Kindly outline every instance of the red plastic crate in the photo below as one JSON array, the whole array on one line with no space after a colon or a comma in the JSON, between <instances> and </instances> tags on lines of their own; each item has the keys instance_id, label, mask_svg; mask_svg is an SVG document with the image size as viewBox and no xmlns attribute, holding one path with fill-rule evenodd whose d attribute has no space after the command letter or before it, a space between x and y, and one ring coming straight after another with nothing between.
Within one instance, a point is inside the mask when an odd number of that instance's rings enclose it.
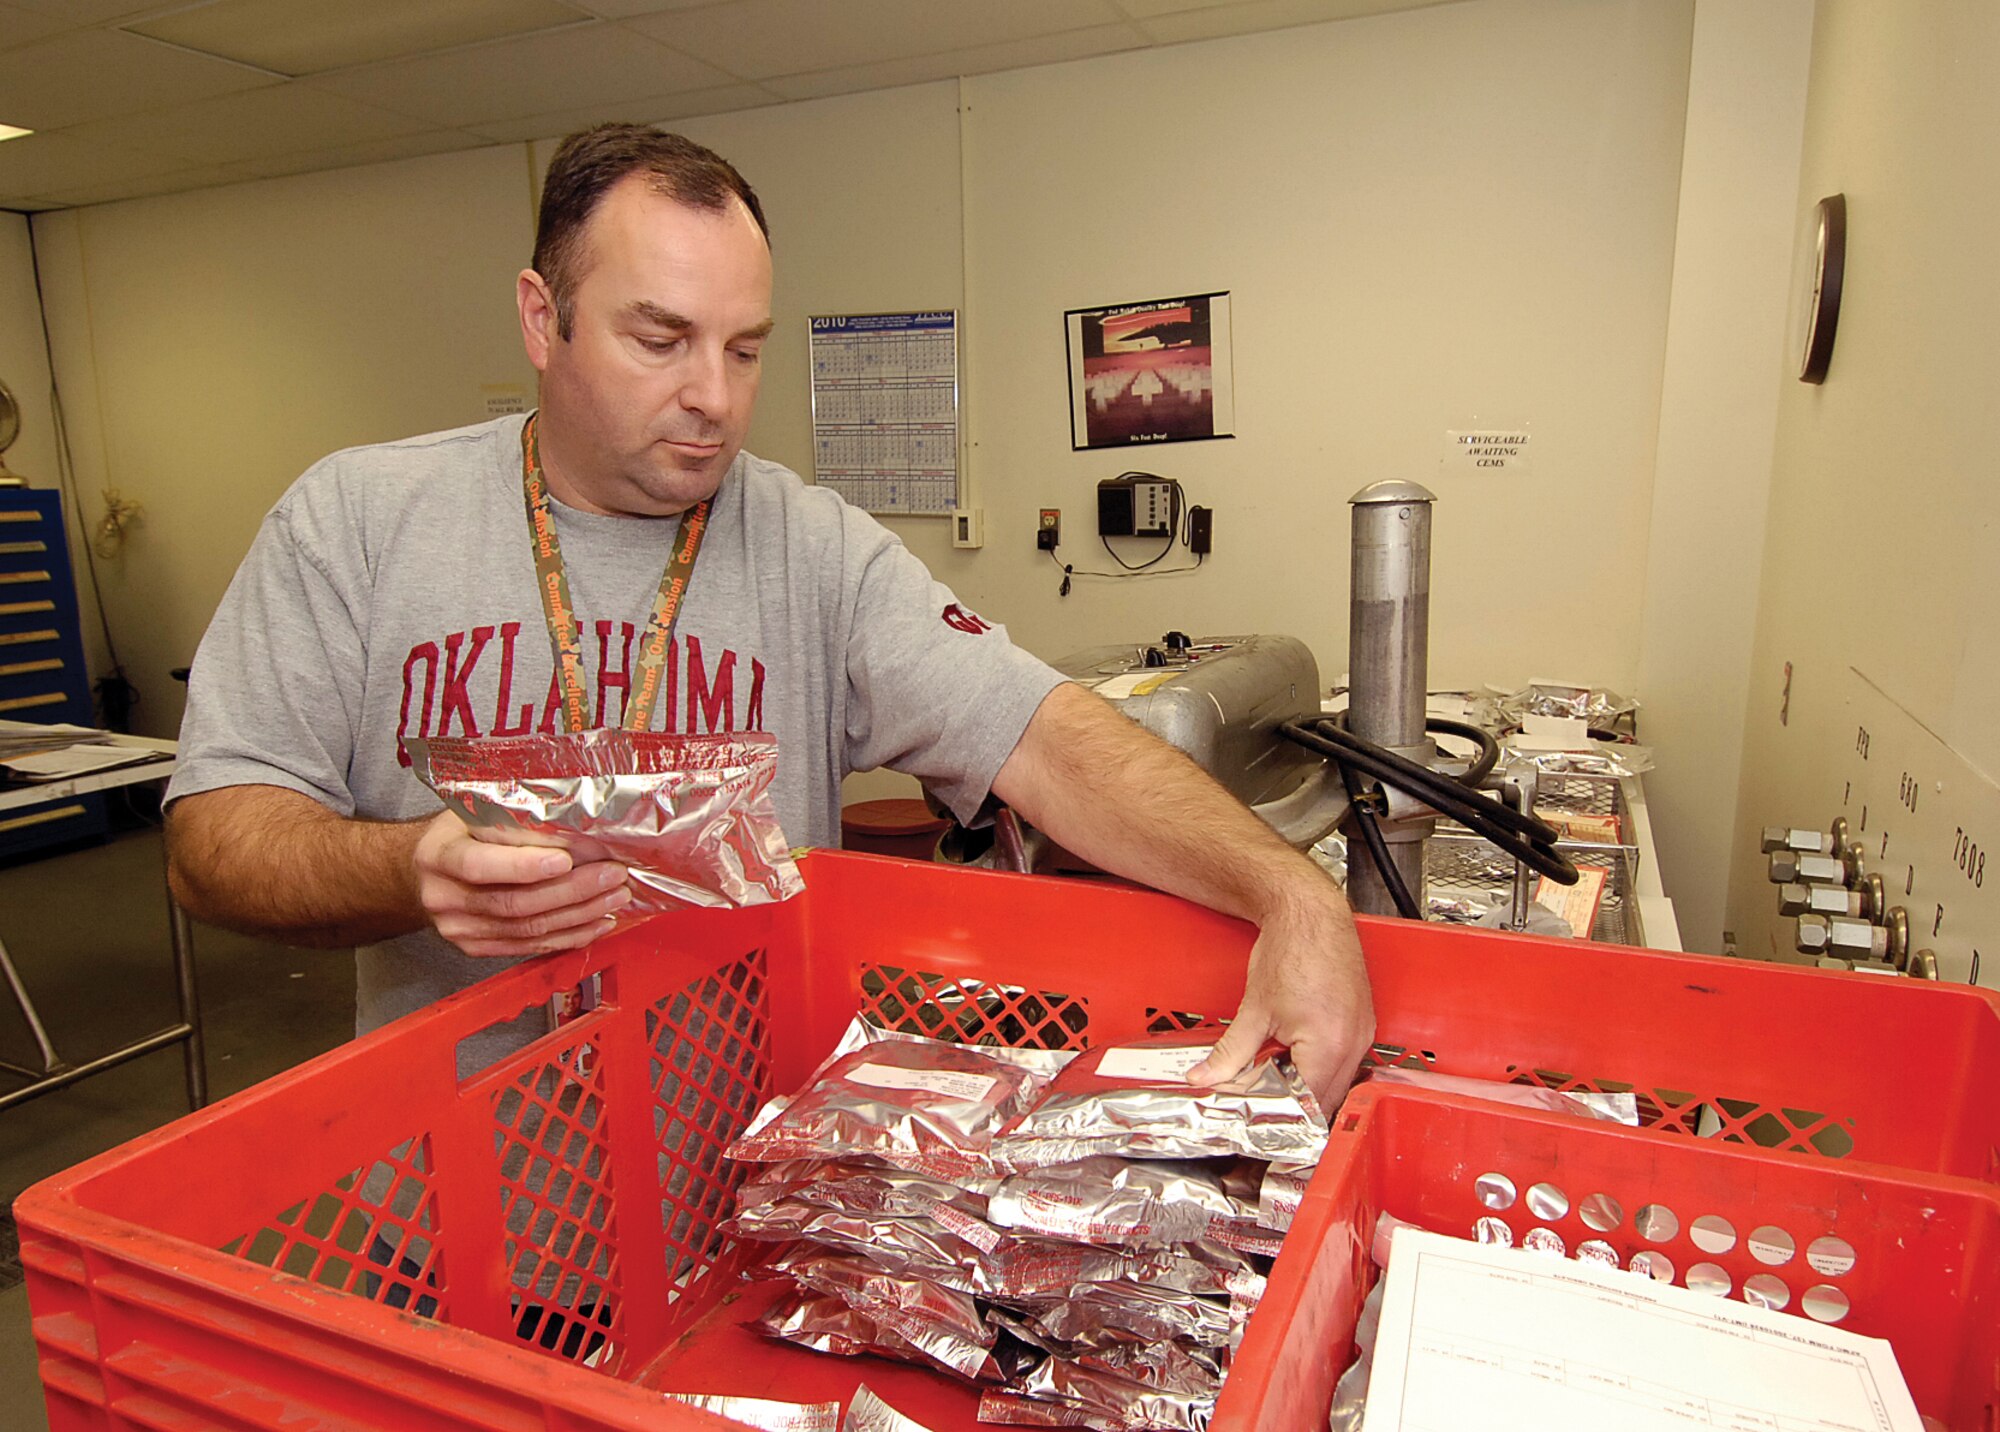
<instances>
[{"instance_id":1,"label":"red plastic crate","mask_svg":"<svg viewBox=\"0 0 2000 1432\"><path fill-rule=\"evenodd\" d=\"M917 1370L776 1348L742 1329L758 1299L736 1278L746 1255L717 1232L738 1176L720 1152L769 1093L799 1086L858 1008L892 1026L950 1037L1077 1048L1232 1012L1241 987L1249 928L1166 896L819 852L806 859L807 894L783 906L656 918L580 952L523 966L35 1187L15 1205L42 1371L55 1432L116 1427L652 1428L711 1424L658 1400L661 1387L809 1400L844 1397L860 1377L932 1428L970 1427L972 1395ZM1477 1076L1639 1092L1655 1131L1612 1135L1701 1163L1717 1145L1674 1137L1716 1124L1756 1162L1836 1180L1894 1164L1939 1183L1997 1174L2000 1114L1981 1094L2000 1085L2000 1000L1972 991L1372 920L1363 925L1387 1057ZM1359 1291L1350 1249L1338 1238L1290 1239L1217 1411L1216 1428L1305 1428L1321 1421ZM572 986L590 969L603 974L602 1006L467 1081L454 1072L459 1042ZM366 1257L377 1236L399 1249L391 1269ZM547 1352L519 1340L525 1301L533 1334L551 1334ZM1347 1174L1329 1162L1314 1193Z\"/></svg>"},{"instance_id":2,"label":"red plastic crate","mask_svg":"<svg viewBox=\"0 0 2000 1432\"><path fill-rule=\"evenodd\" d=\"M1470 1238L1481 1217L1502 1218L1517 1244L1534 1227L1555 1231L1571 1255L1586 1238L1610 1243L1624 1267L1639 1252L1663 1254L1683 1287L1690 1267L1707 1264L1727 1274L1730 1298L1743 1299L1746 1280L1763 1278L1786 1312L1800 1314L1811 1293L1824 1322L1890 1341L1919 1410L1958 1432L1989 1432L2000 1423L2000 1191L1980 1182L1784 1158L1692 1142L1636 1137L1609 1124L1507 1109L1456 1097L1385 1088L1360 1090L1341 1111L1331 1148L1288 1236L1323 1248L1322 1272L1338 1305L1330 1345L1348 1348L1363 1294L1373 1281L1368 1247L1381 1212L1439 1233ZM1490 1174L1507 1178L1517 1196L1499 1212L1478 1196L1477 1181ZM1562 1201L1531 1208L1530 1190L1558 1189ZM1727 1229L1709 1225L1707 1245L1698 1242L1697 1219L1721 1219Z\"/></svg>"}]
</instances>

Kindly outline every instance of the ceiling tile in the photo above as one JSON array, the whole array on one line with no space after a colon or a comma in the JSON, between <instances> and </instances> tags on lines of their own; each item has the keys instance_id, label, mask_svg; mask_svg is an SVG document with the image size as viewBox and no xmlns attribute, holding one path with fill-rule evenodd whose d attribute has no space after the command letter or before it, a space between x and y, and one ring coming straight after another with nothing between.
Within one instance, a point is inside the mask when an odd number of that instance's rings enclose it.
<instances>
[{"instance_id":1,"label":"ceiling tile","mask_svg":"<svg viewBox=\"0 0 2000 1432\"><path fill-rule=\"evenodd\" d=\"M830 70L1022 40L1124 20L1109 0L1017 0L1003 5L987 0L867 0L835 6L820 0L735 0L712 7L650 16L630 21L629 27L748 79Z\"/></svg>"},{"instance_id":2,"label":"ceiling tile","mask_svg":"<svg viewBox=\"0 0 2000 1432\"><path fill-rule=\"evenodd\" d=\"M60 16L20 9L11 4L0 4L0 51L9 50L72 28L74 23Z\"/></svg>"},{"instance_id":3,"label":"ceiling tile","mask_svg":"<svg viewBox=\"0 0 2000 1432\"><path fill-rule=\"evenodd\" d=\"M440 124L459 127L728 84L734 77L615 25L595 23L559 32L477 46L437 56L373 65L316 78L314 85Z\"/></svg>"},{"instance_id":4,"label":"ceiling tile","mask_svg":"<svg viewBox=\"0 0 2000 1432\"><path fill-rule=\"evenodd\" d=\"M62 207L77 207L120 200L183 192L244 181L252 176L235 166L202 166L178 170L167 174L78 187L36 197L39 202Z\"/></svg>"},{"instance_id":5,"label":"ceiling tile","mask_svg":"<svg viewBox=\"0 0 2000 1432\"><path fill-rule=\"evenodd\" d=\"M189 167L182 161L93 143L61 134L37 134L0 144L0 205L10 200L161 174Z\"/></svg>"},{"instance_id":6,"label":"ceiling tile","mask_svg":"<svg viewBox=\"0 0 2000 1432\"><path fill-rule=\"evenodd\" d=\"M1153 15L1139 21L1141 28L1157 42L1167 44L1210 39L1315 23L1423 8L1451 0L1239 0L1230 4Z\"/></svg>"},{"instance_id":7,"label":"ceiling tile","mask_svg":"<svg viewBox=\"0 0 2000 1432\"><path fill-rule=\"evenodd\" d=\"M265 88L83 126L68 131L80 137L168 155L193 163L226 163L409 135L431 127L420 121L293 81Z\"/></svg>"},{"instance_id":8,"label":"ceiling tile","mask_svg":"<svg viewBox=\"0 0 2000 1432\"><path fill-rule=\"evenodd\" d=\"M203 4L130 24L127 29L205 53L296 76L428 53L458 46L572 24L588 18L585 12L562 0L430 0L422 5L403 0L344 0L332 6L324 0L211 0Z\"/></svg>"},{"instance_id":9,"label":"ceiling tile","mask_svg":"<svg viewBox=\"0 0 2000 1432\"><path fill-rule=\"evenodd\" d=\"M275 177L421 157L435 154L489 147L487 140L464 132L446 129L435 129L413 135L243 162L239 167L260 177Z\"/></svg>"},{"instance_id":10,"label":"ceiling tile","mask_svg":"<svg viewBox=\"0 0 2000 1432\"><path fill-rule=\"evenodd\" d=\"M778 103L780 98L768 90L755 85L739 84L607 105L596 105L549 114L474 126L474 132L499 143L558 138L598 123L611 122L659 124L690 116L716 114Z\"/></svg>"},{"instance_id":11,"label":"ceiling tile","mask_svg":"<svg viewBox=\"0 0 2000 1432\"><path fill-rule=\"evenodd\" d=\"M960 76L1053 63L1145 47L1145 40L1133 25L1107 25L1029 40L769 80L764 86L788 99L804 99L914 84Z\"/></svg>"},{"instance_id":12,"label":"ceiling tile","mask_svg":"<svg viewBox=\"0 0 2000 1432\"><path fill-rule=\"evenodd\" d=\"M663 11L696 8L717 3L717 0L569 0L567 1L604 18L620 19L655 13Z\"/></svg>"},{"instance_id":13,"label":"ceiling tile","mask_svg":"<svg viewBox=\"0 0 2000 1432\"><path fill-rule=\"evenodd\" d=\"M276 78L251 68L188 53L160 43L114 30L86 30L48 40L0 55L0 107L6 108L5 122L43 130L274 84Z\"/></svg>"},{"instance_id":14,"label":"ceiling tile","mask_svg":"<svg viewBox=\"0 0 2000 1432\"><path fill-rule=\"evenodd\" d=\"M10 6L60 18L70 25L79 27L99 24L161 9L160 0L6 0Z\"/></svg>"},{"instance_id":15,"label":"ceiling tile","mask_svg":"<svg viewBox=\"0 0 2000 1432\"><path fill-rule=\"evenodd\" d=\"M1252 3L1257 0L1113 0L1130 18L1142 19L1164 14L1211 8L1224 8Z\"/></svg>"}]
</instances>

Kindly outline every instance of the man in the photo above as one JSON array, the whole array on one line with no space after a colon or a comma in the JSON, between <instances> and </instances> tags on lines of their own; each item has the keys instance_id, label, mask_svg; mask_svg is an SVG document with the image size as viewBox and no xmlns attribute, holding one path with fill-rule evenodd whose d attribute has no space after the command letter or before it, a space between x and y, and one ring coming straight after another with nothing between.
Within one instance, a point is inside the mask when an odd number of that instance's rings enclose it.
<instances>
[{"instance_id":1,"label":"man","mask_svg":"<svg viewBox=\"0 0 2000 1432\"><path fill-rule=\"evenodd\" d=\"M742 452L771 323L771 257L761 205L734 167L692 142L638 126L608 125L566 139L546 179L533 264L516 281L523 342L541 377L537 415L337 454L309 470L268 516L196 656L167 829L174 893L195 917L302 945L359 946L359 1028L375 1028L520 958L587 943L630 898L621 866L478 839L407 770L406 736L516 734L637 719L666 730L766 729L779 737L775 805L794 842L836 844L841 776L882 764L913 773L969 820L991 791L1063 845L1106 869L1182 893L1260 926L1240 1015L1194 1078L1230 1078L1271 1038L1287 1044L1314 1089L1337 1100L1372 1034L1372 1012L1352 920L1336 887L1191 763L964 611L880 525L783 469ZM660 712L633 711L634 645L664 637ZM663 564L693 529L702 533L693 571Z\"/></svg>"}]
</instances>

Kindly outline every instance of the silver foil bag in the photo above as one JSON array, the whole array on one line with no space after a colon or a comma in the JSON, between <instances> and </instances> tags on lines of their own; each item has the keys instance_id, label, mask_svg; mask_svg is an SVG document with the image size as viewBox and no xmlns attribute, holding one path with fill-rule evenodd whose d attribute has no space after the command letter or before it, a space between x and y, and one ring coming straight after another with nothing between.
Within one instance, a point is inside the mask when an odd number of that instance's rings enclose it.
<instances>
[{"instance_id":1,"label":"silver foil bag","mask_svg":"<svg viewBox=\"0 0 2000 1432\"><path fill-rule=\"evenodd\" d=\"M1190 1159L1235 1156L1290 1163L1316 1163L1328 1140L1328 1121L1290 1063L1276 1056L1260 1058L1233 1080L1214 1086L1188 1085L1184 1073L1206 1055L1210 1042L1182 1035L1137 1045L1100 1047L1082 1054L1065 1067L1031 1109L1003 1130L993 1143L993 1160L1003 1171L1018 1172L1108 1155L1137 1159Z\"/></svg>"},{"instance_id":2,"label":"silver foil bag","mask_svg":"<svg viewBox=\"0 0 2000 1432\"><path fill-rule=\"evenodd\" d=\"M1227 1348L1231 1332L1228 1304L1139 1283L1110 1283L1079 1286L1067 1297L1035 1304L1023 1299L1017 1304L1046 1337L1091 1348L1119 1342L1158 1342L1175 1340L1200 1347Z\"/></svg>"},{"instance_id":3,"label":"silver foil bag","mask_svg":"<svg viewBox=\"0 0 2000 1432\"><path fill-rule=\"evenodd\" d=\"M1211 1239L1225 1245L1255 1229L1256 1207L1232 1196L1224 1187L1224 1170L1215 1163L1198 1161L1139 1161L1100 1155L1079 1162L1036 1169L1008 1177L989 1200L989 1219L995 1226L1022 1233L1095 1244L1154 1247ZM1251 1251L1275 1251L1261 1246Z\"/></svg>"},{"instance_id":4,"label":"silver foil bag","mask_svg":"<svg viewBox=\"0 0 2000 1432\"><path fill-rule=\"evenodd\" d=\"M1029 1105L1042 1086L1042 1078L1022 1065L991 1057L978 1048L932 1041L886 1040L867 1044L830 1062L809 1088L792 1098L786 1110L754 1133L746 1133L727 1152L732 1159L760 1162L832 1157L863 1157L943 1180L991 1173L989 1150L994 1131Z\"/></svg>"},{"instance_id":5,"label":"silver foil bag","mask_svg":"<svg viewBox=\"0 0 2000 1432\"><path fill-rule=\"evenodd\" d=\"M723 1230L737 1236L770 1241L802 1240L823 1247L860 1254L889 1270L930 1275L946 1285L974 1291L974 1284L960 1272L980 1256L977 1249L925 1216L871 1215L807 1206L786 1199L741 1212L723 1224Z\"/></svg>"},{"instance_id":6,"label":"silver foil bag","mask_svg":"<svg viewBox=\"0 0 2000 1432\"><path fill-rule=\"evenodd\" d=\"M1217 1349L1171 1341L1148 1342L1101 1340L1096 1344L1068 1344L1049 1337L1027 1317L1001 1308L988 1311L989 1321L1012 1337L1038 1351L1169 1391L1213 1394L1219 1390L1225 1370L1223 1354Z\"/></svg>"},{"instance_id":7,"label":"silver foil bag","mask_svg":"<svg viewBox=\"0 0 2000 1432\"><path fill-rule=\"evenodd\" d=\"M983 1395L978 1416L981 1422L1082 1426L1117 1432L1146 1428L1178 1429L1182 1432L1204 1432L1214 1411L1216 1392L1178 1392L1150 1386L1107 1371L1051 1356L1003 1392Z\"/></svg>"},{"instance_id":8,"label":"silver foil bag","mask_svg":"<svg viewBox=\"0 0 2000 1432\"><path fill-rule=\"evenodd\" d=\"M775 737L761 733L690 736L604 729L576 733L494 738L410 738L405 743L417 776L473 827L514 843L540 843L558 837L579 862L610 859L628 866L633 899L618 916L624 920L687 907L720 908L759 905L788 899L804 890L768 792L779 759Z\"/></svg>"},{"instance_id":9,"label":"silver foil bag","mask_svg":"<svg viewBox=\"0 0 2000 1432\"><path fill-rule=\"evenodd\" d=\"M822 1237L803 1228L814 1213L925 1219L979 1252L993 1252L1004 1236L985 1219L990 1191L998 1187L998 1179L967 1176L965 1186L900 1169L842 1161L827 1163L789 1161L766 1166L782 1176L746 1183L738 1192L736 1216L723 1226L739 1236L761 1239L800 1237L839 1243L839 1237Z\"/></svg>"},{"instance_id":10,"label":"silver foil bag","mask_svg":"<svg viewBox=\"0 0 2000 1432\"><path fill-rule=\"evenodd\" d=\"M857 1386L841 1426L841 1432L931 1432L928 1428L894 1409L863 1383Z\"/></svg>"},{"instance_id":11,"label":"silver foil bag","mask_svg":"<svg viewBox=\"0 0 2000 1432\"><path fill-rule=\"evenodd\" d=\"M783 1253L769 1265L808 1290L839 1299L879 1328L895 1335L935 1366L968 1381L999 1381L1001 1374L990 1353L996 1336L969 1294L941 1286L928 1278L887 1270L862 1258L800 1246Z\"/></svg>"},{"instance_id":12,"label":"silver foil bag","mask_svg":"<svg viewBox=\"0 0 2000 1432\"><path fill-rule=\"evenodd\" d=\"M707 1394L667 1393L668 1399L757 1428L762 1432L837 1432L841 1425L841 1411L839 1402L798 1404L751 1397Z\"/></svg>"},{"instance_id":13,"label":"silver foil bag","mask_svg":"<svg viewBox=\"0 0 2000 1432\"><path fill-rule=\"evenodd\" d=\"M1281 1233L1291 1227L1317 1165L1273 1163L1266 1168L1258 1190L1256 1222L1261 1226Z\"/></svg>"}]
</instances>

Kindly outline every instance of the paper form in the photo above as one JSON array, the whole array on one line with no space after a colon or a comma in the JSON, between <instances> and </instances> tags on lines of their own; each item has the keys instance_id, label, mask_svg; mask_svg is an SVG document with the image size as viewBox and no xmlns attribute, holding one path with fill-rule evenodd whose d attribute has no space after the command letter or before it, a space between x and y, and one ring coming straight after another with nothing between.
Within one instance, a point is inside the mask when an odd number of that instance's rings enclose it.
<instances>
[{"instance_id":1,"label":"paper form","mask_svg":"<svg viewBox=\"0 0 2000 1432\"><path fill-rule=\"evenodd\" d=\"M1924 1432L1888 1342L1601 1267L1402 1228L1394 1236L1363 1432L1454 1432L1467 1426L1471 1408L1483 1432L1645 1432L1710 1428L1760 1432Z\"/></svg>"}]
</instances>

